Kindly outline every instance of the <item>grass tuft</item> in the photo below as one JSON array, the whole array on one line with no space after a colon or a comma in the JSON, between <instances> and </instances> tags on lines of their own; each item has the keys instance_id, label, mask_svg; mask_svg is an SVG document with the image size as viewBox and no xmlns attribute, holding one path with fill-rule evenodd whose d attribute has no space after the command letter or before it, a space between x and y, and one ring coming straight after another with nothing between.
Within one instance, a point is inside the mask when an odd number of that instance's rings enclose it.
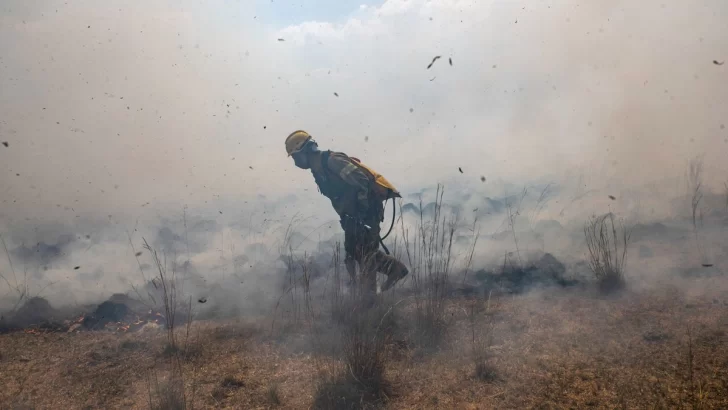
<instances>
[{"instance_id":1,"label":"grass tuft","mask_svg":"<svg viewBox=\"0 0 728 410\"><path fill-rule=\"evenodd\" d=\"M443 214L443 204L444 188L438 184L434 206L426 212L431 215L425 218L425 209L420 198L418 224L412 236L402 221L402 236L405 250L410 268L415 310L415 341L427 349L434 348L440 345L446 335L449 323L446 319L446 306L449 293L449 276L454 260L452 247L457 225L457 214L448 217Z\"/></svg>"},{"instance_id":2,"label":"grass tuft","mask_svg":"<svg viewBox=\"0 0 728 410\"><path fill-rule=\"evenodd\" d=\"M267 394L266 394L268 401L271 405L278 406L282 405L282 401L279 388L279 384L276 382L269 384L267 391Z\"/></svg>"},{"instance_id":3,"label":"grass tuft","mask_svg":"<svg viewBox=\"0 0 728 410\"><path fill-rule=\"evenodd\" d=\"M584 228L584 233L588 249L589 265L597 280L601 291L608 293L620 290L625 287L625 261L631 233L622 223L618 228L615 224L614 216L611 212L600 216L594 216L587 221Z\"/></svg>"},{"instance_id":4,"label":"grass tuft","mask_svg":"<svg viewBox=\"0 0 728 410\"><path fill-rule=\"evenodd\" d=\"M155 378L153 383L153 387L150 387L149 400L149 406L151 410L185 410L192 407L188 405L185 398L184 387L184 380L173 373L168 380L160 382Z\"/></svg>"}]
</instances>

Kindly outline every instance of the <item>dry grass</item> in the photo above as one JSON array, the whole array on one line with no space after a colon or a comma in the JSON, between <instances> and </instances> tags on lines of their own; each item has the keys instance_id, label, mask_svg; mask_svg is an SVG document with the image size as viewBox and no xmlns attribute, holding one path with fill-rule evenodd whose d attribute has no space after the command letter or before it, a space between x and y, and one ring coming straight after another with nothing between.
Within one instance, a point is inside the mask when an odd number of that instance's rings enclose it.
<instances>
[{"instance_id":1,"label":"dry grass","mask_svg":"<svg viewBox=\"0 0 728 410\"><path fill-rule=\"evenodd\" d=\"M454 262L452 247L457 225L457 215L443 215L443 204L444 188L438 185L431 217L426 218L421 199L419 206L419 221L412 236L402 220L401 229L402 239L410 270L411 288L414 299L414 330L413 341L428 349L438 347L442 342L447 332L448 324L446 310L451 270ZM469 262L473 259L471 252Z\"/></svg>"},{"instance_id":2,"label":"dry grass","mask_svg":"<svg viewBox=\"0 0 728 410\"><path fill-rule=\"evenodd\" d=\"M159 291L164 309L166 337L167 342L162 352L162 356L168 361L170 369L165 379L160 381L157 371L153 369L149 373L147 387L149 408L155 410L181 410L194 409L197 389L196 367L192 366L191 372L185 371L185 364L189 363L193 357L202 355L199 345L192 345L190 335L192 320L192 309L191 298L187 306L186 313L183 318L186 322L183 345L178 342L178 333L175 327L180 318L178 312L180 305L178 298L182 294L178 289L178 282L174 265L170 275L167 268L166 258L162 259L144 238L144 247L150 254L159 274L152 282Z\"/></svg>"},{"instance_id":3,"label":"dry grass","mask_svg":"<svg viewBox=\"0 0 728 410\"><path fill-rule=\"evenodd\" d=\"M348 319L341 327L342 351L336 355L332 366L321 374L314 407L324 409L357 408L377 407L386 402L391 392L385 374L388 363L387 346L390 340L389 328L391 311L385 304L369 308L360 302L364 299L355 300L350 305L341 307L348 313Z\"/></svg>"},{"instance_id":4,"label":"dry grass","mask_svg":"<svg viewBox=\"0 0 728 410\"><path fill-rule=\"evenodd\" d=\"M491 361L492 356L490 349L493 343L493 327L488 318L490 307L491 293L489 293L485 306L477 299L470 304L470 308L468 314L468 319L471 333L472 353L472 359L474 367L474 374L477 379L488 382L492 382L497 380L497 372Z\"/></svg>"},{"instance_id":5,"label":"dry grass","mask_svg":"<svg viewBox=\"0 0 728 410\"><path fill-rule=\"evenodd\" d=\"M383 344L386 362L381 374L387 384L386 399L382 395L361 400L361 391L354 392L359 408L585 408L654 408L713 409L728 408L728 321L724 313L728 303L728 290L718 282L701 279L693 284L708 290L696 298L672 288L640 294L623 293L612 299L594 299L591 293L536 293L515 297L495 296L491 299L449 299L451 323L446 348L424 354L407 341L386 337ZM158 360L167 340L164 329L133 334L116 334L99 332L30 334L18 332L0 336L0 408L12 405L39 408L148 408L148 372L157 372L161 386L172 371L169 360ZM320 399L322 362L330 363L330 391L346 386L342 356L296 351L260 330L264 323L196 321L200 331L201 354L182 363L187 375L196 370L198 388L195 408L311 408ZM472 331L484 340L487 370L497 376L483 379L477 375ZM403 302L395 324L414 320L412 302ZM190 380L185 380L185 388L191 388Z\"/></svg>"},{"instance_id":6,"label":"dry grass","mask_svg":"<svg viewBox=\"0 0 728 410\"><path fill-rule=\"evenodd\" d=\"M334 252L330 272L321 279L326 286L316 287L305 254L301 260L289 249L287 281L272 318L195 322L195 342L190 344L191 320L183 330L174 319L168 327L125 334L99 332L30 334L21 332L0 335L0 408L146 408L163 409L216 408L354 409L397 408L672 408L699 409L728 408L728 288L723 281L704 278L692 282L693 289L704 289L699 299L678 290L664 287L640 294L622 292L611 298L596 298L589 290L537 291L518 296L457 297L448 291L456 217L442 215L442 194L440 190L431 219L421 208L419 225L411 235L402 225L403 243L411 271L412 286L403 299L396 291L377 296L374 306L358 292L347 292L342 283L338 245ZM584 233L592 236L592 268L605 277L616 276L623 281L628 232L616 229L610 213L588 223ZM174 273L167 275L164 262L149 248L159 273L157 280L168 317L178 317ZM472 253L464 258L469 267Z\"/></svg>"},{"instance_id":7,"label":"dry grass","mask_svg":"<svg viewBox=\"0 0 728 410\"><path fill-rule=\"evenodd\" d=\"M313 342L319 345L317 351L328 352L330 358L319 358L317 387L314 397L314 407L321 409L354 409L379 407L386 402L390 393L389 384L385 376L388 359L386 348L390 340L394 313L394 308L386 297L375 297L363 288L355 288L346 293L342 287L339 247L337 246L333 256L328 301L323 303L324 307L330 308L331 312L320 316L328 330L338 336L335 344L327 346L326 340L318 337L321 327L310 327ZM316 317L310 315L309 322L316 322Z\"/></svg>"},{"instance_id":8,"label":"dry grass","mask_svg":"<svg viewBox=\"0 0 728 410\"><path fill-rule=\"evenodd\" d=\"M595 276L602 291L609 292L622 289L625 285L625 263L630 237L630 232L622 223L619 227L615 226L614 216L611 212L600 216L594 216L585 224L584 233L588 250L588 258L589 266Z\"/></svg>"},{"instance_id":9,"label":"dry grass","mask_svg":"<svg viewBox=\"0 0 728 410\"><path fill-rule=\"evenodd\" d=\"M282 404L282 400L279 389L279 384L276 382L274 382L269 385L267 392L267 397L270 404L274 406L279 406Z\"/></svg>"}]
</instances>

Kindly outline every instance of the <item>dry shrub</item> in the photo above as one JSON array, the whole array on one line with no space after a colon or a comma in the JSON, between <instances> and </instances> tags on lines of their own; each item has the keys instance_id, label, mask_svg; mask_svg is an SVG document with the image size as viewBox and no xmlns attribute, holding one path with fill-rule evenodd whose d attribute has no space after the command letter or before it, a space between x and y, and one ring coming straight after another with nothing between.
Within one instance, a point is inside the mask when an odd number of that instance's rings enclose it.
<instances>
[{"instance_id":1,"label":"dry shrub","mask_svg":"<svg viewBox=\"0 0 728 410\"><path fill-rule=\"evenodd\" d=\"M159 276L153 279L152 283L156 289L160 291L163 303L167 334L167 349L174 351L178 351L177 341L175 337L175 329L178 305L178 294L176 272L173 263L173 268L171 274L167 271L166 254L163 261L159 256L156 250L151 247L144 238L144 248L150 253L158 272Z\"/></svg>"},{"instance_id":2,"label":"dry shrub","mask_svg":"<svg viewBox=\"0 0 728 410\"><path fill-rule=\"evenodd\" d=\"M341 350L334 364L320 374L321 377L315 397L314 407L321 409L352 409L380 407L391 393L390 386L385 377L385 371L388 360L386 346L394 326L393 314L394 306L388 305L381 300L376 305L369 305L371 299L364 294L354 292L347 298L342 300L336 307L338 313L335 318L341 337Z\"/></svg>"},{"instance_id":3,"label":"dry shrub","mask_svg":"<svg viewBox=\"0 0 728 410\"><path fill-rule=\"evenodd\" d=\"M361 319L352 318L352 322L344 332L343 354L349 371L356 380L365 385L375 387L379 386L383 378L385 363L385 341L389 335L380 332L379 326L375 327L376 323L366 319L366 313L361 316Z\"/></svg>"},{"instance_id":4,"label":"dry shrub","mask_svg":"<svg viewBox=\"0 0 728 410\"><path fill-rule=\"evenodd\" d=\"M15 296L4 295L9 300L16 299L8 313L12 316L16 316L16 321L22 322L24 317L36 310L32 303L43 302L47 305L47 312L39 313L31 314L44 320L50 319L51 308L47 301L40 296L46 288L54 284L54 282L49 282L44 286L39 289L37 293L32 294L27 269L24 269L21 278L16 272L6 243L2 235L0 235L0 242L2 245L6 256L12 277L0 271L0 284L4 283L10 291L10 294ZM0 331L7 325L6 318L0 315ZM27 312L17 312L18 308L22 309L25 304ZM46 308L45 306L37 306L41 308ZM41 316L43 314L47 316Z\"/></svg>"},{"instance_id":5,"label":"dry shrub","mask_svg":"<svg viewBox=\"0 0 728 410\"><path fill-rule=\"evenodd\" d=\"M190 297L186 312L178 312L180 305L179 300L183 293L178 287L176 273L173 267L171 274L167 269L166 257L160 258L156 250L151 247L144 238L144 247L151 255L159 275L151 282L161 293L165 315L167 344L161 354L170 361L171 371L167 379L160 383L155 373L148 382L148 402L151 409L166 410L193 409L197 386L196 374L187 375L183 365L192 358L202 355L199 343L192 345L190 337L192 318L192 302ZM175 330L178 319L184 319L186 323L184 335L184 343L180 345Z\"/></svg>"},{"instance_id":6,"label":"dry shrub","mask_svg":"<svg viewBox=\"0 0 728 410\"><path fill-rule=\"evenodd\" d=\"M383 408L391 392L391 387L384 377L383 368L378 370L367 379L359 379L351 372L351 368L347 369L348 365L339 364L334 372L322 372L314 398L313 408L325 410L352 409L366 409Z\"/></svg>"},{"instance_id":7,"label":"dry shrub","mask_svg":"<svg viewBox=\"0 0 728 410\"><path fill-rule=\"evenodd\" d=\"M490 349L493 343L493 326L491 322L483 323L483 318L487 317L490 307L490 298L491 294L490 292L484 309L482 307L481 301L476 301L470 305L469 312L466 312L468 317L471 332L472 358L474 365L474 376L481 381L491 382L497 380L497 375L496 370L491 360L492 356Z\"/></svg>"},{"instance_id":8,"label":"dry shrub","mask_svg":"<svg viewBox=\"0 0 728 410\"><path fill-rule=\"evenodd\" d=\"M431 348L438 346L444 338L448 325L445 309L449 290L449 276L453 263L453 253L452 246L457 224L457 218L455 214L448 218L443 213L443 200L444 190L442 186L438 185L434 206L431 219L426 220L421 199L419 205L420 219L413 236L402 222L402 233L405 250L410 268L410 274L414 296L415 318L416 333L414 339L424 347Z\"/></svg>"},{"instance_id":9,"label":"dry shrub","mask_svg":"<svg viewBox=\"0 0 728 410\"><path fill-rule=\"evenodd\" d=\"M152 370L147 383L148 391L148 401L150 409L159 410L164 410L193 409L198 386L197 385L196 368L193 369L191 373L185 371L183 363L190 360L192 354L188 352L194 351L200 354L200 348L194 347L186 343L185 350L180 350L171 351L166 354L171 366L170 373L166 380L160 382L154 370Z\"/></svg>"},{"instance_id":10,"label":"dry shrub","mask_svg":"<svg viewBox=\"0 0 728 410\"><path fill-rule=\"evenodd\" d=\"M618 228L614 220L614 216L611 212L600 216L594 216L585 224L584 232L589 254L589 265L597 280L602 291L609 292L621 289L625 286L625 276L624 272L626 256L631 233L622 222Z\"/></svg>"},{"instance_id":11,"label":"dry shrub","mask_svg":"<svg viewBox=\"0 0 728 410\"><path fill-rule=\"evenodd\" d=\"M185 392L184 379L173 371L169 378L161 382L155 377L148 383L149 395L149 406L151 410L182 410L191 409L192 405L188 401L185 396Z\"/></svg>"},{"instance_id":12,"label":"dry shrub","mask_svg":"<svg viewBox=\"0 0 728 410\"><path fill-rule=\"evenodd\" d=\"M275 383L270 384L267 390L267 397L268 401L271 405L278 406L282 405L282 400L280 395L279 386L278 382L273 382Z\"/></svg>"}]
</instances>

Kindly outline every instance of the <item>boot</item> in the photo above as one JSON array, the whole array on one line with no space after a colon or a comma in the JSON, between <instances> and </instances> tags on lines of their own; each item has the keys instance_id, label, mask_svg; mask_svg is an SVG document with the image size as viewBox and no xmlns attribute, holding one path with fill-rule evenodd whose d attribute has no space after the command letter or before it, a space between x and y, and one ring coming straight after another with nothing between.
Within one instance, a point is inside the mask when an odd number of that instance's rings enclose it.
<instances>
[{"instance_id":1,"label":"boot","mask_svg":"<svg viewBox=\"0 0 728 410\"><path fill-rule=\"evenodd\" d=\"M388 290L396 284L400 280L407 276L409 272L405 266L399 262L399 265L397 269L393 269L390 273L386 282L382 286L381 291L383 292Z\"/></svg>"}]
</instances>

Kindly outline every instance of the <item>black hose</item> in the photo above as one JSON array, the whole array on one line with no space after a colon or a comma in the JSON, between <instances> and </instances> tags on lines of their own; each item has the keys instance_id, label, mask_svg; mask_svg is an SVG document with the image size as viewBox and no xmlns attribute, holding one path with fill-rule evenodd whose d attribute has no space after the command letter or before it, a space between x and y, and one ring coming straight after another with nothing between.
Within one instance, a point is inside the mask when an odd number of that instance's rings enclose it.
<instances>
[{"instance_id":1,"label":"black hose","mask_svg":"<svg viewBox=\"0 0 728 410\"><path fill-rule=\"evenodd\" d=\"M391 224L388 232L384 236L380 238L380 242L387 238L390 234L392 232L395 221L396 203L395 204L394 199L392 196L392 204L393 214Z\"/></svg>"}]
</instances>

